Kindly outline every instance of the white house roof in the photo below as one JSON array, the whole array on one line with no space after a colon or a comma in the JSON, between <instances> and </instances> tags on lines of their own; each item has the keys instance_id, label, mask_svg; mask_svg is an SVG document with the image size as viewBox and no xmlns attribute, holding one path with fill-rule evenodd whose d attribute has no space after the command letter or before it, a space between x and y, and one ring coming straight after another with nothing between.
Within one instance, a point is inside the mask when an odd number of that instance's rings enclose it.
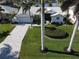
<instances>
[{"instance_id":1,"label":"white house roof","mask_svg":"<svg viewBox=\"0 0 79 59\"><path fill-rule=\"evenodd\" d=\"M53 10L58 13L62 13L62 11L60 7L52 7L52 11Z\"/></svg>"},{"instance_id":2,"label":"white house roof","mask_svg":"<svg viewBox=\"0 0 79 59\"><path fill-rule=\"evenodd\" d=\"M60 7L45 7L45 9L49 12L47 13L55 14L53 13L58 13L62 14L62 11ZM38 9L39 11L40 7L38 7L32 6L30 10L32 12L30 13L36 14L37 12Z\"/></svg>"},{"instance_id":3,"label":"white house roof","mask_svg":"<svg viewBox=\"0 0 79 59\"><path fill-rule=\"evenodd\" d=\"M16 15L16 17L29 17L29 15L25 14L18 14L20 15Z\"/></svg>"},{"instance_id":4,"label":"white house roof","mask_svg":"<svg viewBox=\"0 0 79 59\"><path fill-rule=\"evenodd\" d=\"M50 16L55 16L59 15L63 16L61 14L57 13L53 14Z\"/></svg>"},{"instance_id":5,"label":"white house roof","mask_svg":"<svg viewBox=\"0 0 79 59\"><path fill-rule=\"evenodd\" d=\"M18 9L16 8L11 7L2 5L0 5L0 7L3 7L1 8L5 10L1 12L5 13L9 13L10 14L19 12L18 11Z\"/></svg>"},{"instance_id":6,"label":"white house roof","mask_svg":"<svg viewBox=\"0 0 79 59\"><path fill-rule=\"evenodd\" d=\"M30 10L33 15L37 13L37 9L38 10L41 8L39 7L32 6Z\"/></svg>"}]
</instances>

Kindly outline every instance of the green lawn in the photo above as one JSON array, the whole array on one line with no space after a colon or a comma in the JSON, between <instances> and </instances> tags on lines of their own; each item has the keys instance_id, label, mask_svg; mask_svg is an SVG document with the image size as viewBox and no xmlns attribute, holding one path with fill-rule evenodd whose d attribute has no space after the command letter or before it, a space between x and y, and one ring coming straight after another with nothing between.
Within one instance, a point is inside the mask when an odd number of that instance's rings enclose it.
<instances>
[{"instance_id":1,"label":"green lawn","mask_svg":"<svg viewBox=\"0 0 79 59\"><path fill-rule=\"evenodd\" d=\"M34 27L28 30L28 31L22 43L22 45L20 55L20 59L79 59L79 58L78 54L79 55L77 52L78 55L70 55L62 53L64 52L64 47L67 47L68 46L72 31L73 27L73 25L65 25L67 26L63 25L61 26L56 27L56 28L66 31L68 34L69 32L69 37L66 38L62 40L59 40L55 39L57 40L50 38L50 39L45 37L45 45L50 51L46 54L42 54L40 51L40 33L41 35L40 31L40 27ZM79 32L77 32L77 35L73 45L74 50L78 51L79 53Z\"/></svg>"},{"instance_id":2,"label":"green lawn","mask_svg":"<svg viewBox=\"0 0 79 59\"><path fill-rule=\"evenodd\" d=\"M0 24L0 33L2 33L9 31L8 32L8 33L15 27L11 24ZM1 37L1 34L0 35L0 42L2 42L5 38L7 36L2 35Z\"/></svg>"}]
</instances>

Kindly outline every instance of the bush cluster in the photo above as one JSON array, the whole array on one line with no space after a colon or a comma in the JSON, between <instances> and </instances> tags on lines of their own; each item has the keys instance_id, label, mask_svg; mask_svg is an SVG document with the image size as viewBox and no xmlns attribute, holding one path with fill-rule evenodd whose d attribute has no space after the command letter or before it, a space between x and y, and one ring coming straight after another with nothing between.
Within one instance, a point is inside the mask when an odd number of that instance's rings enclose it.
<instances>
[{"instance_id":1,"label":"bush cluster","mask_svg":"<svg viewBox=\"0 0 79 59\"><path fill-rule=\"evenodd\" d=\"M52 38L61 39L65 38L69 35L67 33L59 29L52 27L45 27L45 35Z\"/></svg>"},{"instance_id":2,"label":"bush cluster","mask_svg":"<svg viewBox=\"0 0 79 59\"><path fill-rule=\"evenodd\" d=\"M35 15L33 19L33 23L36 24L40 24L41 22L41 20L40 15Z\"/></svg>"}]
</instances>

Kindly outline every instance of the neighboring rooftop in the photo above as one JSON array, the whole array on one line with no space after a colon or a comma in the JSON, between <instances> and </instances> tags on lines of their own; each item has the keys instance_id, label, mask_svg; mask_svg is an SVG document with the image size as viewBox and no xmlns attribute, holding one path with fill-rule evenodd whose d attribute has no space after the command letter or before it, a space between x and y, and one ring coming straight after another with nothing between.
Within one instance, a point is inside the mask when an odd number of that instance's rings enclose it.
<instances>
[{"instance_id":1,"label":"neighboring rooftop","mask_svg":"<svg viewBox=\"0 0 79 59\"><path fill-rule=\"evenodd\" d=\"M10 13L8 14L16 13L19 11L17 10L19 9L8 6L0 5L0 7L3 7L1 8L5 10L1 12L6 13Z\"/></svg>"},{"instance_id":2,"label":"neighboring rooftop","mask_svg":"<svg viewBox=\"0 0 79 59\"><path fill-rule=\"evenodd\" d=\"M47 12L48 13L55 14L53 13L58 13L62 14L62 11L60 7L45 7L45 9ZM38 7L32 6L30 10L32 12L30 13L36 14L37 12L40 8L41 7Z\"/></svg>"}]
</instances>

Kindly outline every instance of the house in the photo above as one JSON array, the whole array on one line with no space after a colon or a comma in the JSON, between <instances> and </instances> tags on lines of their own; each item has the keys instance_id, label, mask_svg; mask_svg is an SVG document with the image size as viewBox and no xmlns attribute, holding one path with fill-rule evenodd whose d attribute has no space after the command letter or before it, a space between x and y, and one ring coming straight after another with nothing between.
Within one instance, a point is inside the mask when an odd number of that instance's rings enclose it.
<instances>
[{"instance_id":1,"label":"house","mask_svg":"<svg viewBox=\"0 0 79 59\"><path fill-rule=\"evenodd\" d=\"M62 16L63 14L61 8L59 6L56 6L56 7L46 7L44 8L44 12L45 12L45 19L46 19L46 21L49 21L49 22L55 22L55 20L53 20L54 18L53 17L56 17L59 16L61 18L59 19L58 24L60 22L60 23L64 23L64 22L62 22L63 21L64 16ZM35 7L35 6L33 6L31 7L31 10L30 10L33 15L40 15L41 9L40 7ZM62 21L59 20L62 19ZM61 15L61 16L60 15ZM62 17L62 18L61 17ZM56 22L57 22L57 21Z\"/></svg>"},{"instance_id":2,"label":"house","mask_svg":"<svg viewBox=\"0 0 79 59\"><path fill-rule=\"evenodd\" d=\"M51 23L57 23L62 24L60 23L65 23L64 20L64 16L62 11L60 7L52 7L52 10L55 12L51 14Z\"/></svg>"},{"instance_id":3,"label":"house","mask_svg":"<svg viewBox=\"0 0 79 59\"><path fill-rule=\"evenodd\" d=\"M4 10L0 12L2 13L0 16L0 23L10 22L12 17L18 12L18 9L16 8L11 7L2 5L0 5L1 9L2 9Z\"/></svg>"},{"instance_id":4,"label":"house","mask_svg":"<svg viewBox=\"0 0 79 59\"><path fill-rule=\"evenodd\" d=\"M23 23L32 23L33 21L32 14L31 12L31 17L30 19L29 12L28 10L26 13L23 13L22 10L24 9L20 8L19 12L17 14L12 20L12 22Z\"/></svg>"},{"instance_id":5,"label":"house","mask_svg":"<svg viewBox=\"0 0 79 59\"><path fill-rule=\"evenodd\" d=\"M60 13L56 13L52 15L51 16L51 23L57 23L61 24L64 23L64 19L63 15L59 14Z\"/></svg>"},{"instance_id":6,"label":"house","mask_svg":"<svg viewBox=\"0 0 79 59\"><path fill-rule=\"evenodd\" d=\"M12 22L23 23L32 23L33 22L32 17L30 20L30 16L26 14L18 14L20 15L16 15L12 20Z\"/></svg>"},{"instance_id":7,"label":"house","mask_svg":"<svg viewBox=\"0 0 79 59\"><path fill-rule=\"evenodd\" d=\"M47 13L50 13L51 15L50 14L51 18L50 17L51 20L50 19L51 22L52 23L60 23L58 24L64 23L64 18L61 8L58 6L54 7L47 7Z\"/></svg>"},{"instance_id":8,"label":"house","mask_svg":"<svg viewBox=\"0 0 79 59\"><path fill-rule=\"evenodd\" d=\"M14 14L15 12L15 14L19 11L17 10L19 9L8 6L0 5L1 8L5 10L1 12L3 13L12 14Z\"/></svg>"},{"instance_id":9,"label":"house","mask_svg":"<svg viewBox=\"0 0 79 59\"><path fill-rule=\"evenodd\" d=\"M31 20L29 15L29 12L28 11L24 14L22 13L22 10L23 10L22 7L20 9L16 16L12 19L13 22L19 22L22 23L23 22L23 23L31 23L33 21L33 18ZM59 17L61 17L60 14L62 14L61 8L57 6L57 7L45 7L45 13L47 16L46 16L46 21L47 19L50 19L51 22L53 22L53 18L52 18L54 14L57 14L58 13L58 15L55 15L55 16L58 16L59 15ZM35 6L33 6L31 7L30 12L31 12L31 16L34 16L34 15L40 15L40 11L41 11L40 7L35 7ZM48 14L52 15L52 16L48 17ZM60 20L61 18L59 19ZM60 22L61 23L62 21ZM39 12L38 12L39 11ZM63 18L62 18L63 19ZM52 20L52 21L51 20Z\"/></svg>"}]
</instances>

